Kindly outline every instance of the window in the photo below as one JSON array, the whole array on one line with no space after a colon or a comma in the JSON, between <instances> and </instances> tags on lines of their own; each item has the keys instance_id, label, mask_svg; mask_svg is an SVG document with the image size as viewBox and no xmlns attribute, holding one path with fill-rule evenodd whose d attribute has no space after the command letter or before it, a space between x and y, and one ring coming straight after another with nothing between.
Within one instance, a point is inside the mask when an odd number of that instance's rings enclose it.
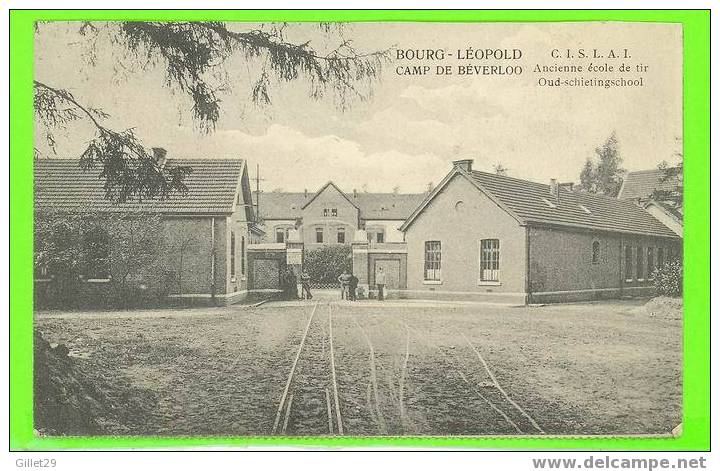
<instances>
[{"instance_id":1,"label":"window","mask_svg":"<svg viewBox=\"0 0 720 471\"><path fill-rule=\"evenodd\" d=\"M592 243L592 263L595 264L599 263L600 259L600 244L597 240Z\"/></svg>"},{"instance_id":2,"label":"window","mask_svg":"<svg viewBox=\"0 0 720 471\"><path fill-rule=\"evenodd\" d=\"M286 226L277 226L275 229L275 241L278 243L283 243L288 241L291 228Z\"/></svg>"},{"instance_id":3,"label":"window","mask_svg":"<svg viewBox=\"0 0 720 471\"><path fill-rule=\"evenodd\" d=\"M323 211L323 217L328 217L329 213L329 209L328 208L324 208Z\"/></svg>"},{"instance_id":4,"label":"window","mask_svg":"<svg viewBox=\"0 0 720 471\"><path fill-rule=\"evenodd\" d=\"M337 208L332 208L331 211L331 215L332 217L336 217L338 216L338 212Z\"/></svg>"},{"instance_id":5,"label":"window","mask_svg":"<svg viewBox=\"0 0 720 471\"><path fill-rule=\"evenodd\" d=\"M323 243L323 228L319 227L320 228L316 228L315 233L316 231L316 243Z\"/></svg>"},{"instance_id":6,"label":"window","mask_svg":"<svg viewBox=\"0 0 720 471\"><path fill-rule=\"evenodd\" d=\"M236 273L236 253L235 232L231 230L230 239L230 273L231 277L234 277Z\"/></svg>"},{"instance_id":7,"label":"window","mask_svg":"<svg viewBox=\"0 0 720 471\"><path fill-rule=\"evenodd\" d=\"M241 274L245 276L245 263L246 265L245 258L245 249L246 241L244 236L242 236L241 239Z\"/></svg>"},{"instance_id":8,"label":"window","mask_svg":"<svg viewBox=\"0 0 720 471\"><path fill-rule=\"evenodd\" d=\"M664 248L662 247L658 247L657 260L657 265L660 269L661 268L663 267L665 262L664 257Z\"/></svg>"},{"instance_id":9,"label":"window","mask_svg":"<svg viewBox=\"0 0 720 471\"><path fill-rule=\"evenodd\" d=\"M346 243L345 242L345 229L343 228L338 228L337 231L337 243L342 244Z\"/></svg>"},{"instance_id":10,"label":"window","mask_svg":"<svg viewBox=\"0 0 720 471\"><path fill-rule=\"evenodd\" d=\"M366 228L367 238L369 243L377 242L378 243L384 243L385 237L385 228L382 226L373 225L375 226L370 226Z\"/></svg>"},{"instance_id":11,"label":"window","mask_svg":"<svg viewBox=\"0 0 720 471\"><path fill-rule=\"evenodd\" d=\"M424 273L424 279L428 281L441 281L441 241L425 241L425 248Z\"/></svg>"},{"instance_id":12,"label":"window","mask_svg":"<svg viewBox=\"0 0 720 471\"><path fill-rule=\"evenodd\" d=\"M637 258L636 267L636 279L639 281L644 279L644 271L643 273L644 260L642 246L638 246L636 250L636 260Z\"/></svg>"},{"instance_id":13,"label":"window","mask_svg":"<svg viewBox=\"0 0 720 471\"><path fill-rule=\"evenodd\" d=\"M648 247L647 250L647 270L648 278L651 278L653 274L654 268L654 252L653 247Z\"/></svg>"},{"instance_id":14,"label":"window","mask_svg":"<svg viewBox=\"0 0 720 471\"><path fill-rule=\"evenodd\" d=\"M628 245L625 248L625 275L626 281L632 281L633 277L632 251L632 247Z\"/></svg>"},{"instance_id":15,"label":"window","mask_svg":"<svg viewBox=\"0 0 720 471\"><path fill-rule=\"evenodd\" d=\"M499 281L499 265L500 245L498 239L484 239L480 241L480 281Z\"/></svg>"}]
</instances>

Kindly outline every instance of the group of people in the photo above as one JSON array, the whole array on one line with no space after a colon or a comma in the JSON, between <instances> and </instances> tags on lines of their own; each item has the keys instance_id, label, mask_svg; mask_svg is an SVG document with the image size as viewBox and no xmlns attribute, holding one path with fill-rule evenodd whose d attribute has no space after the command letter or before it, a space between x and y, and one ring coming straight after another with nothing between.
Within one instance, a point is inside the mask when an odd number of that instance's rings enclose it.
<instances>
[{"instance_id":1,"label":"group of people","mask_svg":"<svg viewBox=\"0 0 720 471\"><path fill-rule=\"evenodd\" d=\"M357 288L359 280L355 275L347 270L345 270L338 278L341 288L341 299L353 301L357 300ZM385 293L384 293L386 281L386 276L382 267L378 267L375 276L375 283L378 289L378 300L383 302Z\"/></svg>"},{"instance_id":2,"label":"group of people","mask_svg":"<svg viewBox=\"0 0 720 471\"><path fill-rule=\"evenodd\" d=\"M353 301L357 301L357 288L359 280L354 274L349 272L346 269L338 278L338 282L340 283L341 295L341 299Z\"/></svg>"},{"instance_id":3,"label":"group of people","mask_svg":"<svg viewBox=\"0 0 720 471\"><path fill-rule=\"evenodd\" d=\"M280 272L280 282L283 295L285 299L305 299L309 300L313 298L310 289L311 276L304 269L300 276L301 293L298 296L298 280L293 269L288 268ZM341 299L353 301L357 301L357 291L359 279L347 269L337 278L341 288ZM378 300L384 300L385 292L386 277L382 267L378 267L375 276L375 283L378 289Z\"/></svg>"},{"instance_id":4,"label":"group of people","mask_svg":"<svg viewBox=\"0 0 720 471\"><path fill-rule=\"evenodd\" d=\"M310 283L311 277L307 272L303 270L300 276L301 293L298 296L298 280L293 269L291 267L280 271L280 283L284 299L312 299L313 297L310 290Z\"/></svg>"}]
</instances>

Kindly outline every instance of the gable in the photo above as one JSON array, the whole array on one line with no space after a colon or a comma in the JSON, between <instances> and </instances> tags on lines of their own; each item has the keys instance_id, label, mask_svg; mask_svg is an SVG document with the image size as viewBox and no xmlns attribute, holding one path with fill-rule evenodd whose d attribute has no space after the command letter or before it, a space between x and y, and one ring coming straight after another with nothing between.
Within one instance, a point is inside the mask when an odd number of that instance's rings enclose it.
<instances>
[{"instance_id":1,"label":"gable","mask_svg":"<svg viewBox=\"0 0 720 471\"><path fill-rule=\"evenodd\" d=\"M309 201L302 207L303 218L315 218L324 217L323 211L326 209L330 210L335 209L338 211L338 219L352 219L357 220L359 210L352 202L348 200L347 196L342 192L333 184L328 184Z\"/></svg>"},{"instance_id":2,"label":"gable","mask_svg":"<svg viewBox=\"0 0 720 471\"><path fill-rule=\"evenodd\" d=\"M452 173L448 179L438 190L423 208L422 215L404 229L407 233L417 230L423 231L427 229L434 231L439 226L451 227L453 232L459 237L468 231L477 232L478 225L491 231L501 228L507 232L520 227L520 222L495 202L493 198L481 191L469 180L459 173Z\"/></svg>"}]
</instances>

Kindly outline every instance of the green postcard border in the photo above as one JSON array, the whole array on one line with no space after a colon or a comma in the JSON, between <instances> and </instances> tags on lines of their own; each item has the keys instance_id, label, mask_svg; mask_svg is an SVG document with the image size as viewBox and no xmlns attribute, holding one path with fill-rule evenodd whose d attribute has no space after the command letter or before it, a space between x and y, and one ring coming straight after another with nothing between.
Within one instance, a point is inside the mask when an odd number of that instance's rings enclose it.
<instances>
[{"instance_id":1,"label":"green postcard border","mask_svg":"<svg viewBox=\"0 0 720 471\"><path fill-rule=\"evenodd\" d=\"M251 446L352 447L449 447L466 449L607 450L710 450L710 81L710 10L523 10L447 11L433 10L413 11L391 10L115 10L11 10L10 17L10 255L10 450L143 449L220 446L245 447ZM683 432L680 437L657 438L609 437L575 438L541 437L502 438L484 437L291 437L85 437L39 438L33 434L32 381L32 283L33 132L33 50L35 21L90 20L204 20L257 22L276 21L316 21L515 22L621 21L682 23L684 32L684 177L687 183L685 201L685 262L684 387Z\"/></svg>"}]
</instances>

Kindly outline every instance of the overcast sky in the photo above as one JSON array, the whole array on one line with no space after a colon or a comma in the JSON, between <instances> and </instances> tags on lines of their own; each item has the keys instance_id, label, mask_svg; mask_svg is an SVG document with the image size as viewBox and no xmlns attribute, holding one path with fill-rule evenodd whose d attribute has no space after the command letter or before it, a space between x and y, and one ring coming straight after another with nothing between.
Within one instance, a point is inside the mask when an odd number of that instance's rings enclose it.
<instances>
[{"instance_id":1,"label":"overcast sky","mask_svg":"<svg viewBox=\"0 0 720 471\"><path fill-rule=\"evenodd\" d=\"M395 73L397 62L387 64L370 101L355 104L351 110L342 112L329 100L314 101L307 97L308 87L304 81L271 86L273 104L260 110L249 103L250 84L260 70L256 64L234 59L227 67L233 88L223 95L221 117L214 132L206 136L191 119L189 99L165 87L163 70L121 73L116 47L101 39L96 65L86 63L86 38L77 34L78 24L41 25L36 38L36 78L52 86L69 89L81 101L112 115L107 124L115 129L134 127L145 145L165 147L171 157L247 158L254 176L255 164L260 164L264 189L315 190L330 179L347 191L365 186L371 191L390 191L397 186L404 192L422 192L429 182L440 182L456 158L474 158L476 169L491 171L493 164L502 163L512 176L543 182L553 178L576 182L583 162L615 130L625 166L629 170L652 168L663 160L674 161L673 153L681 149L682 125L682 32L678 25L605 23L585 24L351 24L345 34L360 52L392 48L413 49L519 48L523 51L521 76L401 76ZM642 88L554 88L537 86L534 64L554 64L548 53L554 48L629 49L633 65L640 62L649 66ZM88 126L75 126L57 135L59 156L77 158L94 131ZM288 40L309 41L321 52L336 46L337 38L321 36L314 25L292 25L287 28ZM443 65L477 64L482 61L446 60ZM250 29L258 25L233 25L238 29Z\"/></svg>"}]
</instances>

